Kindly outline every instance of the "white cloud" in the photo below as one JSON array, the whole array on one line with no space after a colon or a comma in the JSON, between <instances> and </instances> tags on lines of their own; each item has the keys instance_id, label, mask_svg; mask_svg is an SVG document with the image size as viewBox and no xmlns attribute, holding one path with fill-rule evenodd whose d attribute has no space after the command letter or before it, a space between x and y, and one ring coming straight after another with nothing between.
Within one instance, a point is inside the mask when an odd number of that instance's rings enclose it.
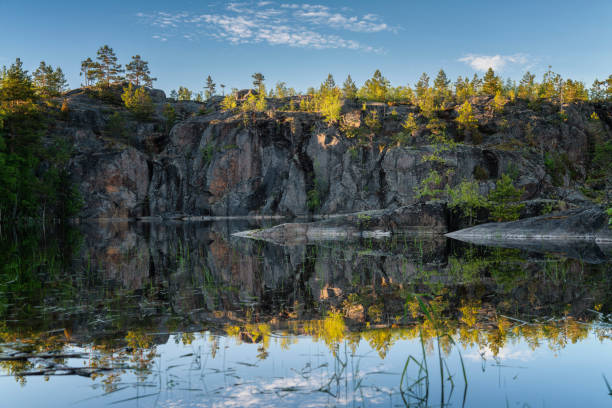
<instances>
[{"instance_id":1,"label":"white cloud","mask_svg":"<svg viewBox=\"0 0 612 408\"><path fill-rule=\"evenodd\" d=\"M493 361L496 359L507 362L525 362L532 361L535 357L536 352L526 348L521 348L513 346L507 346L500 349L496 354L492 352L490 348L485 347L476 352L463 354L465 358L472 361L482 361L483 358L489 361Z\"/></svg>"},{"instance_id":2,"label":"white cloud","mask_svg":"<svg viewBox=\"0 0 612 408\"><path fill-rule=\"evenodd\" d=\"M463 62L469 65L474 69L480 71L485 71L491 68L496 71L503 71L506 66L510 64L525 65L529 64L529 59L527 55L523 54L505 55L493 55L493 56L473 54L469 54L461 58L457 61Z\"/></svg>"},{"instance_id":3,"label":"white cloud","mask_svg":"<svg viewBox=\"0 0 612 408\"><path fill-rule=\"evenodd\" d=\"M203 35L234 44L259 43L317 49L345 49L369 52L383 52L381 49L344 36L341 32L377 33L384 31L396 31L374 14L367 14L360 16L348 14L348 10L343 9L339 12L323 5L301 4L277 4L271 1L260 1L256 3L250 2L229 2L223 9L216 12L201 14L181 12L176 13L160 12L151 14L137 13L138 19L162 31L155 38L165 41L171 37L185 38L191 40Z\"/></svg>"}]
</instances>

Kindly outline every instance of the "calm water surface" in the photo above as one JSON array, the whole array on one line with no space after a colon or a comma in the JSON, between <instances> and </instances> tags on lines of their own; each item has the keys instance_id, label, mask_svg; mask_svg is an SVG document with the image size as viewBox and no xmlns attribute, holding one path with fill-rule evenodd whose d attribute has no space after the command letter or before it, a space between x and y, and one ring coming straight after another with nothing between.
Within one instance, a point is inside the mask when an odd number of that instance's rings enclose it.
<instances>
[{"instance_id":1,"label":"calm water surface","mask_svg":"<svg viewBox=\"0 0 612 408\"><path fill-rule=\"evenodd\" d=\"M288 406L539 407L612 406L612 249L583 244L524 248L488 248L433 238L403 236L385 240L339 241L287 246L233 237L232 232L260 227L248 221L204 223L131 223L87 224L61 231L3 230L0 245L0 407L96 407L107 406L130 407Z\"/></svg>"}]
</instances>

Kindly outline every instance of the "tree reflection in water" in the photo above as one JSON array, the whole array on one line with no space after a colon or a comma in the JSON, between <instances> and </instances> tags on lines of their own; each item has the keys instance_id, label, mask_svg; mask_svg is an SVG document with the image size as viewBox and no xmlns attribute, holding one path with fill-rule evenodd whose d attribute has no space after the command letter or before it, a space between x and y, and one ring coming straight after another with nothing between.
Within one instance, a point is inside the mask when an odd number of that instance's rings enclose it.
<instances>
[{"instance_id":1,"label":"tree reflection in water","mask_svg":"<svg viewBox=\"0 0 612 408\"><path fill-rule=\"evenodd\" d=\"M0 267L0 368L26 387L29 376L52 377L62 375L88 377L109 397L136 386L149 389L137 398L180 389L231 399L231 392L257 394L263 403L270 395L292 399L290 395L325 394L335 402L385 400L416 406L463 404L472 372L465 367L461 353L476 349L484 365L491 361L500 365L506 348L525 344L532 350L545 349L557 354L570 345L593 339L604 342L610 341L611 285L609 255L589 252L590 263L564 255L525 253L517 249L491 248L450 244L444 240L397 237L383 241L335 242L287 247L233 238L229 224L131 225L115 224L62 231L44 236L28 230L0 240L1 259L10 260ZM321 363L291 367L293 377L259 384L243 372L271 363L281 365L300 360L299 351L307 344L322 344ZM199 373L202 380L218 374L225 380L210 382L216 387L227 387L222 391L189 385L193 371ZM255 347L255 361L244 361L238 358L251 348ZM167 356L173 343L181 352L170 362ZM409 347L410 354L393 354L393 350ZM433 401L433 390L441 394L441 401Z\"/></svg>"}]
</instances>

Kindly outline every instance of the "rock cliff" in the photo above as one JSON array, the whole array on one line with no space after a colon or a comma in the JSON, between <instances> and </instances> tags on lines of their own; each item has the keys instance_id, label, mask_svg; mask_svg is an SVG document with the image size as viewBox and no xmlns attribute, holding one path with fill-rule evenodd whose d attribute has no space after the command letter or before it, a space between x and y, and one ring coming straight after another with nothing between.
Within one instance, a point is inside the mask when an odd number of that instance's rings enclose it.
<instances>
[{"instance_id":1,"label":"rock cliff","mask_svg":"<svg viewBox=\"0 0 612 408\"><path fill-rule=\"evenodd\" d=\"M220 107L221 97L204 103L167 100L162 91L152 91L156 114L147 122L138 122L116 101L101 101L85 89L72 91L66 95L69 109L64 118L56 121L52 132L65 138L73 147L70 172L84 199L83 218L123 218L149 216L220 215L284 215L333 214L402 207L420 202L415 192L433 169L442 175L445 183L452 187L464 180L477 180L481 194L488 194L502 174L511 174L517 187L524 189L523 197L532 216L540 210L542 201L555 207L582 206L610 194L610 179L592 183L594 147L612 139L612 104L577 103L560 106L543 102L535 106L524 101L509 102L501 113L494 110L492 98L478 97L471 100L478 123L478 138L460 132L456 124L458 105L436 112L436 119L443 126L446 143L437 142L420 109L415 105L358 104L352 101L344 101L341 125L328 125L318 113L287 110L290 100L268 99L268 111L243 113L223 111ZM418 128L400 142L395 136L403 130L402 122L410 112L417 118ZM176 123L170 124L161 112L167 104L174 109L178 118Z\"/></svg>"}]
</instances>

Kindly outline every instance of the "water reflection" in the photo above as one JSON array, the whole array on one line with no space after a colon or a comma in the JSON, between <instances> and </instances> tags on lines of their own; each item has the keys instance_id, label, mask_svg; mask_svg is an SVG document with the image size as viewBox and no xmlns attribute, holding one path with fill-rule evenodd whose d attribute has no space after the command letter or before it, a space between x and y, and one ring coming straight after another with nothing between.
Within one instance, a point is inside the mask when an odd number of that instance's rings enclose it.
<instances>
[{"instance_id":1,"label":"water reflection","mask_svg":"<svg viewBox=\"0 0 612 408\"><path fill-rule=\"evenodd\" d=\"M488 248L406 236L389 239L282 246L232 237L231 232L255 227L246 221L238 223L115 224L85 225L52 234L39 231L16 232L0 240L1 259L7 260L0 270L0 366L5 375L0 382L0 390L22 406L29 406L27 390L65 390L51 407L77 402L84 405L166 406L331 405L488 406L486 395L503 405L506 401L568 405L571 389L587 396L585 400L603 404L610 402L603 375L609 367L612 298L610 264L548 253L526 253L514 248ZM554 366L565 367L564 376L549 373ZM568 391L553 392L565 380ZM545 380L523 381L541 374Z\"/></svg>"}]
</instances>

